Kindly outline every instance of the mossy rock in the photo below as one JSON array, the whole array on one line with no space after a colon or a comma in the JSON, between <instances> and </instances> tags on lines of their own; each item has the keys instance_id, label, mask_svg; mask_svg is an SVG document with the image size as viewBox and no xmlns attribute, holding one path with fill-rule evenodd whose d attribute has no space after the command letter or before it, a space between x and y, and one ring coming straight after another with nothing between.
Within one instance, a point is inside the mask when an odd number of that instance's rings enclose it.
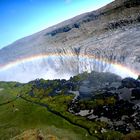
<instances>
[{"instance_id":1,"label":"mossy rock","mask_svg":"<svg viewBox=\"0 0 140 140\"><path fill-rule=\"evenodd\" d=\"M140 131L135 131L131 133L130 133L125 136L124 136L123 140L140 140Z\"/></svg>"},{"instance_id":2,"label":"mossy rock","mask_svg":"<svg viewBox=\"0 0 140 140\"><path fill-rule=\"evenodd\" d=\"M113 131L109 131L102 134L102 140L122 140L123 138L123 134L119 132Z\"/></svg>"}]
</instances>

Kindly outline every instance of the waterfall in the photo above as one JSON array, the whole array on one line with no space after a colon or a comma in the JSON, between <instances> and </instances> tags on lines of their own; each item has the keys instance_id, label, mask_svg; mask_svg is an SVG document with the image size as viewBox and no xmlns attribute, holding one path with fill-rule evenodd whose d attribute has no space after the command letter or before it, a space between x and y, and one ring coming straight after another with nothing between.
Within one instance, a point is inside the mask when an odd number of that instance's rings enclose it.
<instances>
[{"instance_id":1,"label":"waterfall","mask_svg":"<svg viewBox=\"0 0 140 140\"><path fill-rule=\"evenodd\" d=\"M38 78L51 79L69 79L70 77L86 71L89 72L93 71L104 72L109 72L117 74L124 78L125 77L132 77L137 78L137 75L126 68L120 65L111 63L103 60L101 59L94 58L74 55L73 56L65 55L50 55L46 57L36 57L33 59L29 59L23 60L17 63L11 64L5 66L0 69L0 81L16 81L25 83Z\"/></svg>"}]
</instances>

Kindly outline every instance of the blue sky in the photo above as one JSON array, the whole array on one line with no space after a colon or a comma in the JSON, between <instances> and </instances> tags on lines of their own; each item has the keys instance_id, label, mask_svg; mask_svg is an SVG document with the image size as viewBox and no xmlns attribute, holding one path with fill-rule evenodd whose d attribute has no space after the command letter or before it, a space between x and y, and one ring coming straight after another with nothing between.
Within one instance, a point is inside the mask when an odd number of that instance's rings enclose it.
<instances>
[{"instance_id":1,"label":"blue sky","mask_svg":"<svg viewBox=\"0 0 140 140\"><path fill-rule=\"evenodd\" d=\"M82 13L88 12L99 8L114 0L0 0L0 48L1 48L21 38L42 30L48 27L56 24L60 22L73 17Z\"/></svg>"}]
</instances>

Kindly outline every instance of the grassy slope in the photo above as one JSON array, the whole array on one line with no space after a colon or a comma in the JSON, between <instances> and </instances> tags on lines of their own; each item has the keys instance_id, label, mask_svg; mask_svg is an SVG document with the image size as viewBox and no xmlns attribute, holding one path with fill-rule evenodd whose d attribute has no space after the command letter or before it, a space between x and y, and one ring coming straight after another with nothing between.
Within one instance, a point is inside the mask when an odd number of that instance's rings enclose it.
<instances>
[{"instance_id":1,"label":"grassy slope","mask_svg":"<svg viewBox=\"0 0 140 140\"><path fill-rule=\"evenodd\" d=\"M60 117L48 112L46 108L30 103L27 102L19 98L17 100L13 102L6 105L0 106L0 139L7 139L12 138L26 130L33 129L40 129L45 133L49 133L54 135L60 139L64 139L81 140L88 140L94 139L93 137L89 136L85 130L76 126L72 125ZM8 83L7 85L0 84L0 88L4 88L4 90L0 91L0 103L2 103L8 100L10 100L16 97L17 93L19 92L18 88L13 88L13 84L11 87Z\"/></svg>"},{"instance_id":2,"label":"grassy slope","mask_svg":"<svg viewBox=\"0 0 140 140\"><path fill-rule=\"evenodd\" d=\"M0 140L6 140L11 138L15 138L11 140L18 140L22 139L22 136L27 135L30 139L35 136L33 133L38 133L38 130L42 132L45 139L48 139L48 135L54 136L53 138L57 140L96 140L95 136L90 136L86 130L80 127L73 125L61 117L52 113L48 111L45 107L25 101L21 98L17 98L14 102L7 102L16 98L18 94L22 94L25 97L30 100L44 103L48 104L51 109L58 112L76 124L80 124L84 127L93 129L93 131L102 125L101 123L97 124L98 123L88 121L82 117L75 116L67 111L67 103L74 97L71 95L66 95L68 96L62 94L57 96L51 97L44 97L43 99L35 98L32 97L27 94L30 90L32 85L28 84L27 85L20 87L15 87L13 86L17 83L4 83L0 82L0 89L4 89L0 91L0 104L3 104L5 102L8 104L0 105ZM123 139L121 134L116 132L108 131L108 132L101 135L98 133L98 137L102 137L103 140L121 140ZM134 133L130 134L134 137L140 137L135 135L135 133L133 134ZM41 91L39 94L37 91L37 94L41 95ZM131 136L127 135L126 138ZM136 133L138 134L140 134L140 132ZM27 138L23 138L25 139L27 140Z\"/></svg>"}]
</instances>

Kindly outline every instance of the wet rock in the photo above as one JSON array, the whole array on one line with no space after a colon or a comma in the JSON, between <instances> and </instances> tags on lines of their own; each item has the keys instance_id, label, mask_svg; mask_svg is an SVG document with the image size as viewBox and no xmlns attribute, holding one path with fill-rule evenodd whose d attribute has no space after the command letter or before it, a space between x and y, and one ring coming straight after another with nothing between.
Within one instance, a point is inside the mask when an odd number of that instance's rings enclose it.
<instances>
[{"instance_id":1,"label":"wet rock","mask_svg":"<svg viewBox=\"0 0 140 140\"><path fill-rule=\"evenodd\" d=\"M122 86L128 88L135 88L140 87L140 82L139 81L132 78L126 78L122 80Z\"/></svg>"},{"instance_id":2,"label":"wet rock","mask_svg":"<svg viewBox=\"0 0 140 140\"><path fill-rule=\"evenodd\" d=\"M134 88L136 89L132 89L132 96L133 100L140 100L140 88Z\"/></svg>"}]
</instances>

